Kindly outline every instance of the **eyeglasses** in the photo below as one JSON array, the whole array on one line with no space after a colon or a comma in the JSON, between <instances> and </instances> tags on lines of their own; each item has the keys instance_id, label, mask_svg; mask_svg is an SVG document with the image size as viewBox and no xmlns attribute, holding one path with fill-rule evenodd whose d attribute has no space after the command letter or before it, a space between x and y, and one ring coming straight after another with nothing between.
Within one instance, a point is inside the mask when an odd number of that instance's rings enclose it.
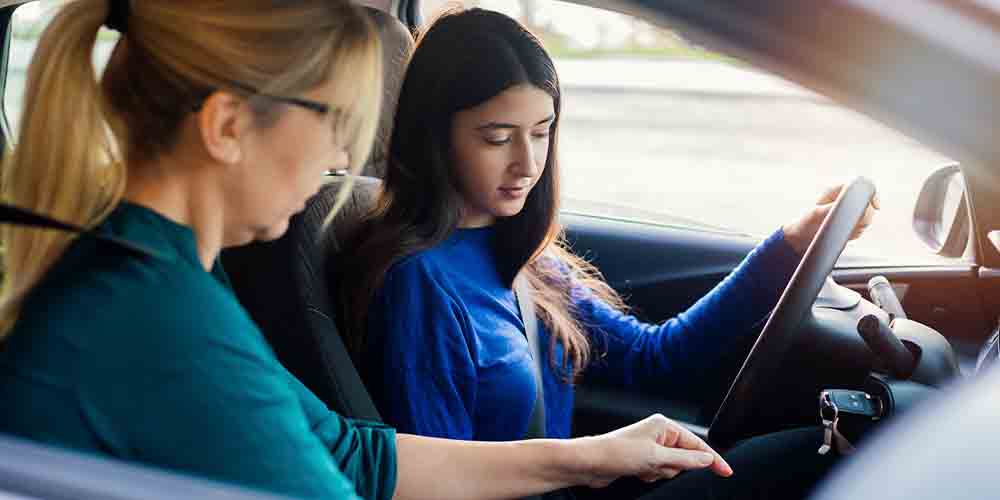
<instances>
[{"instance_id":1,"label":"eyeglasses","mask_svg":"<svg viewBox=\"0 0 1000 500\"><path fill-rule=\"evenodd\" d=\"M312 111L321 115L328 115L331 111L331 107L327 104L312 100L294 97L280 96L261 92L253 86L234 81L230 81L226 83L232 87L252 95L291 105L297 106ZM199 111L202 106L201 101L194 107L194 111Z\"/></svg>"}]
</instances>

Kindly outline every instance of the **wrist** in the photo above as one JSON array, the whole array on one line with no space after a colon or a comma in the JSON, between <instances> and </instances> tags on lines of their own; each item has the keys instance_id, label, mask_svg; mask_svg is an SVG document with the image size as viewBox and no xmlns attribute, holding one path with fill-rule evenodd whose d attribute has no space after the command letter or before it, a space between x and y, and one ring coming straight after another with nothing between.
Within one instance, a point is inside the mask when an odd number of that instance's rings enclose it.
<instances>
[{"instance_id":1,"label":"wrist","mask_svg":"<svg viewBox=\"0 0 1000 500\"><path fill-rule=\"evenodd\" d=\"M806 217L793 223L782 226L782 230L784 237L786 243L801 257L805 252L812 240L814 231L808 230L815 225L813 221L814 213L810 212Z\"/></svg>"},{"instance_id":2,"label":"wrist","mask_svg":"<svg viewBox=\"0 0 1000 500\"><path fill-rule=\"evenodd\" d=\"M589 436L563 441L567 446L567 459L571 467L572 480L574 485L584 485L592 487L603 487L610 483L614 478L608 478L607 470L608 440L598 436Z\"/></svg>"},{"instance_id":3,"label":"wrist","mask_svg":"<svg viewBox=\"0 0 1000 500\"><path fill-rule=\"evenodd\" d=\"M532 439L505 443L516 450L515 455L523 458L515 461L519 470L518 475L523 478L530 478L529 483L539 491L549 491L583 484L587 481L592 453L582 441L588 438L576 439Z\"/></svg>"},{"instance_id":4,"label":"wrist","mask_svg":"<svg viewBox=\"0 0 1000 500\"><path fill-rule=\"evenodd\" d=\"M553 466L551 472L551 479L566 486L574 486L586 482L592 468L594 446L589 445L590 438L575 438L577 439L541 440L535 442L546 448L545 456L550 457L547 463Z\"/></svg>"},{"instance_id":5,"label":"wrist","mask_svg":"<svg viewBox=\"0 0 1000 500\"><path fill-rule=\"evenodd\" d=\"M798 234L797 223L782 225L782 231L784 240L797 254L801 255L804 253L804 249L800 248L801 243Z\"/></svg>"}]
</instances>

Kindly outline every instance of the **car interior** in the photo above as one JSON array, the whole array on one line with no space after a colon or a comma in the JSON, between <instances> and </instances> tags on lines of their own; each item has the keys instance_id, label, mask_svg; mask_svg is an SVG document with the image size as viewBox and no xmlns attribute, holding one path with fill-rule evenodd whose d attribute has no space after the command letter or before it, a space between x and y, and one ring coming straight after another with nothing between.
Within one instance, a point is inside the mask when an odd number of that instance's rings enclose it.
<instances>
[{"instance_id":1,"label":"car interior","mask_svg":"<svg viewBox=\"0 0 1000 500\"><path fill-rule=\"evenodd\" d=\"M697 40L736 55L880 118L948 151L963 161L928 178L915 210L914 227L937 254L970 258L937 267L854 267L837 263L850 233L876 190L866 178L852 181L811 246L770 318L760 323L754 341L731 351L721 365L703 367L695 385L654 394L624 391L583 379L576 388L573 434L592 435L623 426L657 412L679 421L723 451L742 438L793 427L823 424L825 407L851 405L847 391L861 391L879 399L878 414L858 430L857 437L932 397L974 370L977 354L1000 316L1000 248L986 235L1000 226L1000 213L992 202L1000 190L994 145L969 128L938 117L905 98L877 92L857 79L883 74L875 54L859 55L834 25L873 34L869 42L896 54L917 54L955 70L939 82L914 91L921 97L968 86L961 82L994 83L1000 72L984 62L957 62L952 46L925 27L902 27L904 14L863 2L800 3L787 1L743 2L714 0L699 4L634 0L617 2L581 1L675 25ZM338 242L349 236L377 197L385 165L395 103L419 21L419 1L394 0L388 10L366 6L382 38L384 54L384 102L376 143L360 175L331 171L324 187L292 221L282 239L225 250L221 258L238 298L262 330L281 362L332 409L350 418L381 419L340 337L336 305L327 277L336 274ZM755 237L631 221L565 210L561 216L574 250L592 261L641 319L655 323L677 315L723 279L759 242ZM0 490L30 498L269 498L273 497L100 459L94 459L2 437L0 455L23 460L0 460ZM326 219L346 184L352 188L343 207L327 225ZM0 8L0 28L8 32L15 3ZM966 109L972 123L988 124L988 110ZM1000 108L1000 95L981 90L992 106ZM791 20L819 18L831 24L797 23ZM977 16L957 7L949 16ZM957 193L952 180L964 177ZM616 487L637 488L627 482Z\"/></svg>"},{"instance_id":2,"label":"car interior","mask_svg":"<svg viewBox=\"0 0 1000 500\"><path fill-rule=\"evenodd\" d=\"M980 308L972 266L941 269L873 268L835 270L836 261L875 187L860 181L827 231L841 234L817 241L779 304L756 344L732 350L721 366L707 367L696 377L701 383L656 394L632 393L583 381L578 386L573 426L576 436L605 432L659 411L677 420L722 449L742 438L790 427L821 424L815 398L825 388L854 388L876 394L887 404L886 415L914 405L959 375L959 358L973 355L990 331L990 313ZM363 418L377 418L378 414L339 337L329 292L336 285L325 281L325 276L335 275L337 240L347 236L376 198L385 158L377 154L382 142L360 176L355 178L349 202L324 231L323 222L347 177L334 174L327 185L291 223L288 233L282 240L226 250L222 259L241 301L262 328L283 363L336 411ZM728 274L758 242L753 238L632 223L566 212L561 216L575 251L588 256L645 320L660 321L678 314ZM905 315L893 324L914 364L903 376L886 364L891 357L857 334L858 319L873 313L888 325L888 312L871 301L868 284L874 276L884 276L895 289L905 290ZM385 67L387 88L397 83L405 70L405 58L397 58ZM394 35L386 40L386 50L403 54L413 46L410 37ZM400 22L388 16L380 24L381 32L406 33ZM381 131L391 126L392 108L383 111ZM787 308L791 317L779 322Z\"/></svg>"},{"instance_id":3,"label":"car interior","mask_svg":"<svg viewBox=\"0 0 1000 500\"><path fill-rule=\"evenodd\" d=\"M335 285L324 280L335 271L337 257L325 262L325 255L336 255L337 239L345 237L374 202L384 164L385 134L381 134L376 150L355 183L348 203L324 231L324 218L334 204L347 175L333 174L328 184L291 223L287 234L281 240L226 250L221 258L241 301L259 324L285 365L336 410L352 416L372 418L376 412L336 332L335 306L328 291ZM757 243L751 238L636 224L565 212L562 217L576 252L587 255L645 319L660 321L679 313L723 278ZM943 283L951 279L961 281L962 273L947 277L899 269L834 272L835 281L848 288L846 301L817 304L826 317L813 317L814 329L828 328L835 310L846 315L835 319L849 326L831 328L830 341L844 345L803 345L785 370L803 371L791 363L810 364L817 373L814 385L799 380L775 391L786 394L787 406L775 406L765 419L794 411L800 418L782 425L808 424L818 419L814 405L803 405L803 400L813 401L823 385L861 385L877 361L855 332L853 322L865 314L881 310L866 299L868 279L879 274L906 288L906 312L913 321L939 327L943 333L963 332L975 346L982 342L989 330L985 314L954 314L969 319L969 325L937 320L921 303L933 304L938 315L941 308L969 312L963 294L950 293ZM751 346L744 346L724 369L714 367L698 377L704 383L669 396L621 393L618 389L580 383L574 421L575 432L582 435L606 431L658 411L684 422L704 436ZM399 21L375 10L387 52L403 54L412 48L412 39ZM385 67L387 93L401 81L406 58L393 58ZM925 364L936 356L947 359L937 364L949 365L948 351L921 354ZM381 132L391 127L392 106L383 110ZM832 271L839 251L831 256L820 273L824 278ZM953 287L969 293L974 290L959 283ZM923 382L935 385L943 380L925 378ZM818 355L830 351L838 353L834 358ZM844 371L844 365L857 367L857 371ZM818 359L829 364L815 369ZM935 375L945 379L954 372Z\"/></svg>"}]
</instances>

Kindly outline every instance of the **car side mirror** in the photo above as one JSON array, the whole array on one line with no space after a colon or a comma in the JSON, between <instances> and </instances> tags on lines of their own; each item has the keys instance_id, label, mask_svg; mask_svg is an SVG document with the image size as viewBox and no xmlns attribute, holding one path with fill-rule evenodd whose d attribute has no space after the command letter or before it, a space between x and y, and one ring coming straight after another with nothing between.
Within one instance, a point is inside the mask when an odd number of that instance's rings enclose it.
<instances>
[{"instance_id":1,"label":"car side mirror","mask_svg":"<svg viewBox=\"0 0 1000 500\"><path fill-rule=\"evenodd\" d=\"M924 183L915 207L913 219L913 228L922 241L936 254L947 257L961 257L967 248L970 234L970 220L964 177L958 164L953 164L941 168L932 173Z\"/></svg>"}]
</instances>

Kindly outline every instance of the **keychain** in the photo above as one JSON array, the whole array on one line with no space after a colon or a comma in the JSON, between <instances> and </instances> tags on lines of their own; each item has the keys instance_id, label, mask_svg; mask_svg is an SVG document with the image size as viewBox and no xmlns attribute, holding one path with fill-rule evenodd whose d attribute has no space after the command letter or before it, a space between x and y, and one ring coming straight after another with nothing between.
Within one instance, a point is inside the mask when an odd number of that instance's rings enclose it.
<instances>
[{"instance_id":1,"label":"keychain","mask_svg":"<svg viewBox=\"0 0 1000 500\"><path fill-rule=\"evenodd\" d=\"M855 452L855 447L841 432L838 427L842 414L865 417L873 421L880 418L884 407L879 400L862 391L839 389L823 390L819 398L821 419L824 430L824 442L818 450L819 455L825 455L832 450L841 455L847 455Z\"/></svg>"}]
</instances>

